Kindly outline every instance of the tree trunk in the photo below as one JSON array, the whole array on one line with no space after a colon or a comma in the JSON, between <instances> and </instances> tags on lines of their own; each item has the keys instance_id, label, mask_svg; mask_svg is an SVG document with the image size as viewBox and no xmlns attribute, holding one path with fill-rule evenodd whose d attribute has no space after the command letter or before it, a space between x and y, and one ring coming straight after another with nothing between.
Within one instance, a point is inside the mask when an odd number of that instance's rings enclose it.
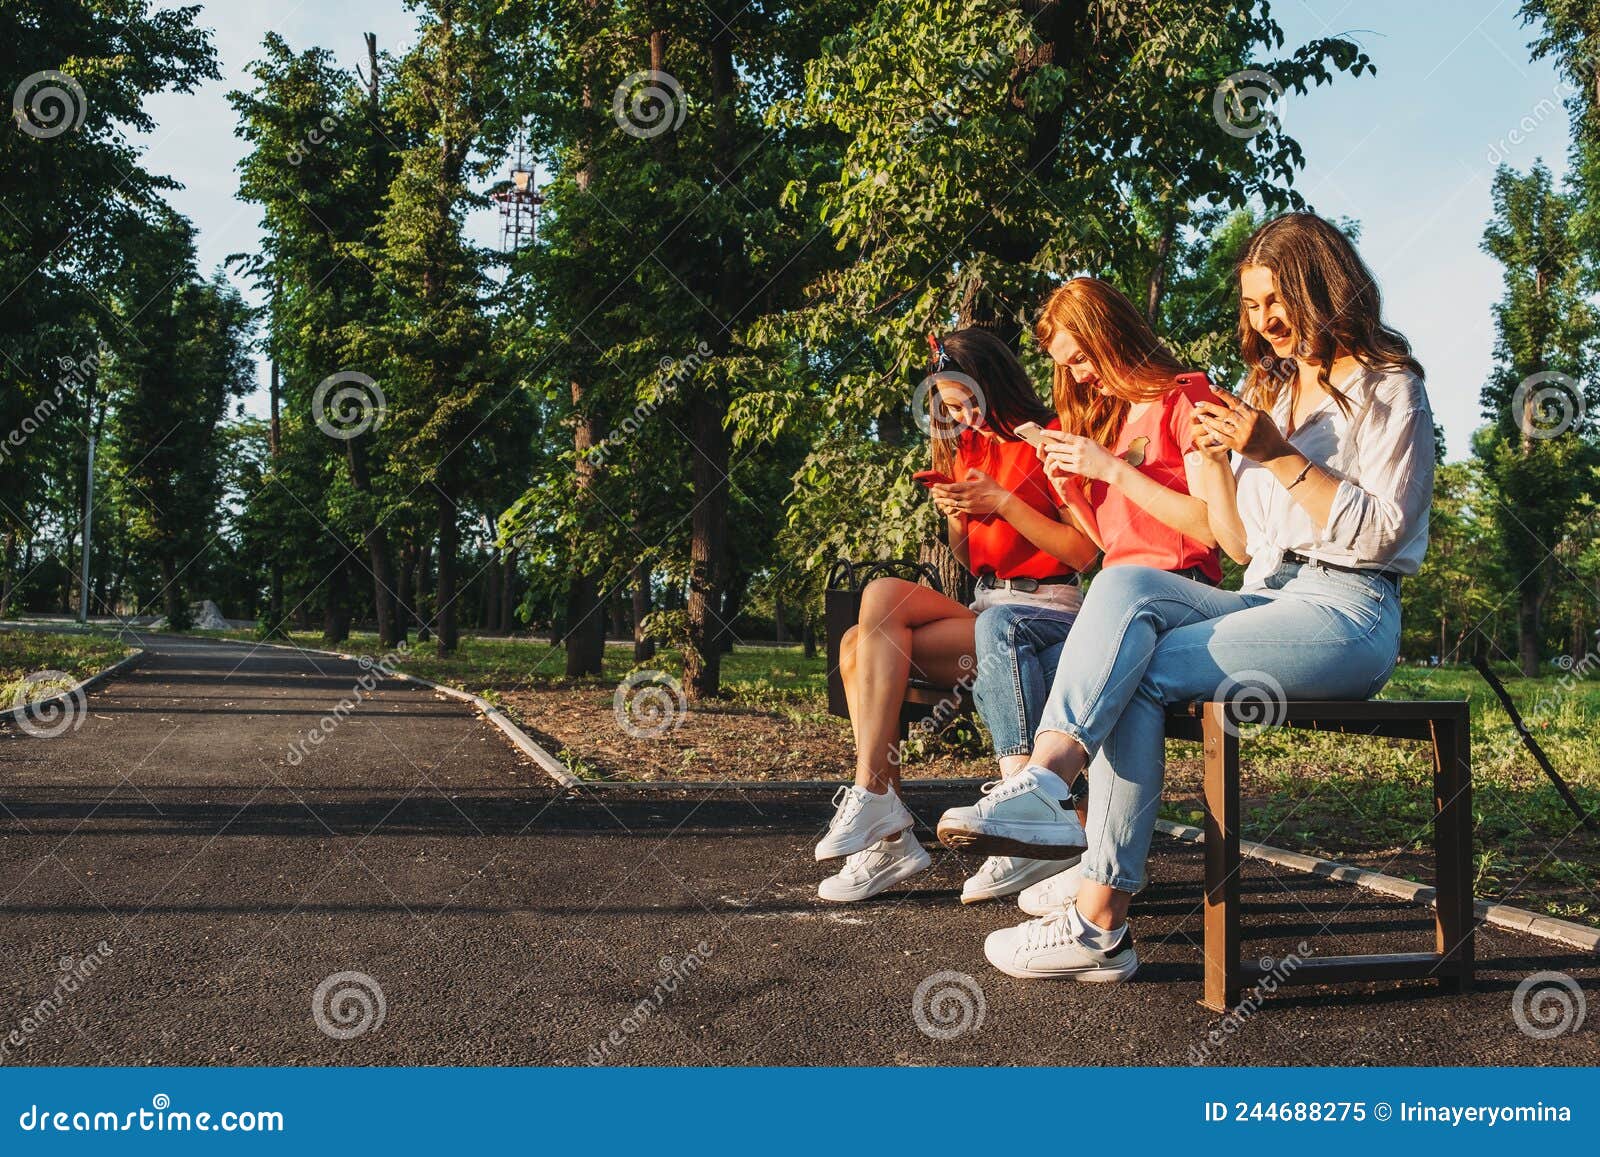
<instances>
[{"instance_id":1,"label":"tree trunk","mask_svg":"<svg viewBox=\"0 0 1600 1157\"><path fill-rule=\"evenodd\" d=\"M593 571L580 571L575 567L568 586L566 605L565 672L568 677L597 676L603 671L605 628L605 608L597 605L597 580ZM575 484L574 502L577 508L578 533L571 545L574 559L580 557L593 523L592 492L599 467L588 454L601 438L599 423L592 414L585 412L585 390L577 380L570 385L574 416Z\"/></svg>"},{"instance_id":2,"label":"tree trunk","mask_svg":"<svg viewBox=\"0 0 1600 1157\"><path fill-rule=\"evenodd\" d=\"M500 601L499 618L503 629L508 635L513 633L517 603L517 587L518 573L516 557L516 550L512 549L506 553L501 562L501 580L499 589Z\"/></svg>"},{"instance_id":3,"label":"tree trunk","mask_svg":"<svg viewBox=\"0 0 1600 1157\"><path fill-rule=\"evenodd\" d=\"M1162 232L1158 240L1154 263L1147 282L1146 305L1146 317L1152 327L1159 327L1159 312L1168 273L1169 260L1177 226L1174 214L1164 218Z\"/></svg>"},{"instance_id":4,"label":"tree trunk","mask_svg":"<svg viewBox=\"0 0 1600 1157\"><path fill-rule=\"evenodd\" d=\"M497 558L484 568L485 591L483 601L482 626L487 633L500 633L502 629L500 618L501 599L500 594L501 570Z\"/></svg>"},{"instance_id":5,"label":"tree trunk","mask_svg":"<svg viewBox=\"0 0 1600 1157\"><path fill-rule=\"evenodd\" d=\"M1532 678L1540 674L1542 601L1537 590L1528 589L1533 583L1531 579L1519 593L1518 614L1518 643L1520 667L1523 675Z\"/></svg>"},{"instance_id":6,"label":"tree trunk","mask_svg":"<svg viewBox=\"0 0 1600 1157\"><path fill-rule=\"evenodd\" d=\"M348 556L341 559L330 575L324 616L323 641L332 644L342 643L350 634L349 586L347 570Z\"/></svg>"},{"instance_id":7,"label":"tree trunk","mask_svg":"<svg viewBox=\"0 0 1600 1157\"><path fill-rule=\"evenodd\" d=\"M748 589L749 576L741 572L734 576L728 583L723 595L723 602L717 636L717 644L724 653L732 653L737 637L734 623L742 613L745 595Z\"/></svg>"},{"instance_id":8,"label":"tree trunk","mask_svg":"<svg viewBox=\"0 0 1600 1157\"><path fill-rule=\"evenodd\" d=\"M364 540L368 550L373 581L373 601L380 644L386 649L394 648L402 636L394 599L394 578L387 532L377 511L371 482L359 438L346 439L347 462L353 488L367 497L371 524L365 533Z\"/></svg>"},{"instance_id":9,"label":"tree trunk","mask_svg":"<svg viewBox=\"0 0 1600 1157\"><path fill-rule=\"evenodd\" d=\"M452 486L435 486L439 496L437 529L438 551L436 589L437 599L434 618L437 652L440 656L448 656L456 650L459 641L458 630L457 597L458 499Z\"/></svg>"},{"instance_id":10,"label":"tree trunk","mask_svg":"<svg viewBox=\"0 0 1600 1157\"><path fill-rule=\"evenodd\" d=\"M803 624L801 639L804 657L809 660L815 658L817 653L817 637L814 624L808 614Z\"/></svg>"},{"instance_id":11,"label":"tree trunk","mask_svg":"<svg viewBox=\"0 0 1600 1157\"><path fill-rule=\"evenodd\" d=\"M637 665L653 658L656 648L655 642L647 633L643 625L645 618L652 610L651 568L648 563L641 562L635 569L632 596L632 615L634 646L634 661Z\"/></svg>"},{"instance_id":12,"label":"tree trunk","mask_svg":"<svg viewBox=\"0 0 1600 1157\"><path fill-rule=\"evenodd\" d=\"M15 565L17 532L14 527L7 529L4 540L4 574L0 581L0 617L9 617L14 588Z\"/></svg>"},{"instance_id":13,"label":"tree trunk","mask_svg":"<svg viewBox=\"0 0 1600 1157\"><path fill-rule=\"evenodd\" d=\"M689 404L690 436L698 453L693 454L690 583L688 606L689 645L684 656L686 691L691 702L719 695L721 655L717 626L727 565L727 489L730 449L725 426L727 398L722 384L702 384L693 391ZM724 24L709 37L710 87L713 119L712 168L731 177L737 167L737 94L731 30ZM720 263L716 296L725 316L735 316L740 308L746 261L742 231L735 223L723 226L719 237ZM717 335L714 347L726 351L728 339L725 331Z\"/></svg>"}]
</instances>

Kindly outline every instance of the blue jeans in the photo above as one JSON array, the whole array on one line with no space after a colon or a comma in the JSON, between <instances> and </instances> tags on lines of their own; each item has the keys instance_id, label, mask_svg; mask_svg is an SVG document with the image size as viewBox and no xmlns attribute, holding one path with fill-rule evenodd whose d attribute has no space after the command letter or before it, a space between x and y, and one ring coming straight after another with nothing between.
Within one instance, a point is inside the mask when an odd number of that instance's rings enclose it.
<instances>
[{"instance_id":1,"label":"blue jeans","mask_svg":"<svg viewBox=\"0 0 1600 1157\"><path fill-rule=\"evenodd\" d=\"M975 624L976 673L971 690L978 710L991 735L996 758L1029 754L1063 647L1077 614L1021 603L993 605L980 613Z\"/></svg>"},{"instance_id":2,"label":"blue jeans","mask_svg":"<svg viewBox=\"0 0 1600 1157\"><path fill-rule=\"evenodd\" d=\"M1289 699L1366 699L1383 688L1399 654L1400 613L1399 593L1385 578L1287 563L1256 589L1228 592L1151 568L1129 565L1105 570L1092 582L1075 628L1064 647L1040 730L1062 732L1076 739L1089 755L1088 847L1081 869L1085 878L1131 893L1142 889L1164 773L1164 717L1167 704L1223 698L1253 701L1263 722L1272 721L1273 704Z\"/></svg>"}]
</instances>

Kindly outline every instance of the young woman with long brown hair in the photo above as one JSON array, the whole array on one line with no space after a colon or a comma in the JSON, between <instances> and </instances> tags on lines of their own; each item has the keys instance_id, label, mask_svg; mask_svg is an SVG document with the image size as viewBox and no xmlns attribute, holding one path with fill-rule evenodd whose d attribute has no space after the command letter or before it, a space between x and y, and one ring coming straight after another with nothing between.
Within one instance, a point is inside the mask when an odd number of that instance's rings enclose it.
<instances>
[{"instance_id":1,"label":"young woman with long brown hair","mask_svg":"<svg viewBox=\"0 0 1600 1157\"><path fill-rule=\"evenodd\" d=\"M1125 295L1103 280L1079 276L1056 288L1039 313L1033 336L1055 364L1054 401L1061 429L1040 438L1047 470L1079 526L1104 552L1103 568L1145 565L1213 585L1221 579L1220 564L1204 501L1191 495L1185 456L1194 447L1193 417L1196 403L1211 396L1203 374L1188 373ZM978 709L995 740L1003 777L1023 772L1071 621L1026 608L1001 606L983 612L976 629L979 674L974 689ZM1018 903L1030 913L1049 907L1075 857L1048 860L1018 855L994 855L965 883L964 902L1022 893ZM953 847L965 847L962 817L983 814L1045 779L1036 768L1014 784L995 785L975 808L953 810L940 825L940 837ZM1026 818L1008 801L1016 834L1034 835L1072 823L1057 810L1035 803ZM1082 778L1076 784L1081 819Z\"/></svg>"},{"instance_id":2,"label":"young woman with long brown hair","mask_svg":"<svg viewBox=\"0 0 1600 1157\"><path fill-rule=\"evenodd\" d=\"M1167 704L1220 697L1363 699L1387 681L1399 649L1401 576L1416 573L1426 548L1434 463L1433 424L1420 368L1403 336L1383 323L1377 283L1347 238L1335 226L1307 212L1271 220L1254 234L1238 267L1241 348L1250 368L1244 399L1221 393L1196 407L1197 449L1192 453L1216 538L1247 569L1242 591L1228 592L1144 566L1115 567L1096 578L1064 650L1030 762L1069 778L1087 767L1091 783L1088 837L1072 902L1047 916L990 935L984 949L991 964L1013 976L1119 982L1139 964L1125 920L1132 895L1142 887L1164 772L1164 711ZM972 828L979 844L1005 829L1004 808ZM1042 843L1035 854L1059 854Z\"/></svg>"},{"instance_id":3,"label":"young woman with long brown hair","mask_svg":"<svg viewBox=\"0 0 1600 1157\"><path fill-rule=\"evenodd\" d=\"M840 663L857 749L856 783L839 791L829 829L814 851L818 861L847 856L841 872L823 881L818 895L833 901L862 900L929 867L930 857L910 832L914 819L899 797L899 713L911 675L950 689L973 677L975 624L979 611L995 603L1027 604L1074 612L1080 600L1077 572L1095 558L1095 547L1065 514L1033 448L1015 433L1022 424L1053 425L1056 418L1039 397L1015 353L992 332L969 328L933 342L933 358L928 376L931 449L934 467L947 481L930 486L934 502L946 518L952 551L978 577L978 597L971 608L927 586L892 578L875 579L863 592L858 622L841 640Z\"/></svg>"}]
</instances>

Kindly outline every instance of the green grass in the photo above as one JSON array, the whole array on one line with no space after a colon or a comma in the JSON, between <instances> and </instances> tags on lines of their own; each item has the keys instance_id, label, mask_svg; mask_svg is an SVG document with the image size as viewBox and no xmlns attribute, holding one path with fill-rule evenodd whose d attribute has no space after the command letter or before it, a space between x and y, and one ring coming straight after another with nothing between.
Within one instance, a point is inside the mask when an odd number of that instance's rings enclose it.
<instances>
[{"instance_id":1,"label":"green grass","mask_svg":"<svg viewBox=\"0 0 1600 1157\"><path fill-rule=\"evenodd\" d=\"M416 676L481 692L486 689L501 691L568 683L564 676L565 655L563 649L537 637L510 638L463 636L455 655L438 657L432 643L412 643L394 666ZM823 651L807 660L799 646L789 647L742 647L722 658L722 683L732 698L753 703L819 699L826 694L826 660ZM613 686L635 669L631 647L609 646L604 651L603 676L585 682ZM379 657L383 654L374 634L356 633L337 648L352 653ZM676 652L664 650L642 666L681 675L681 660ZM326 647L316 632L292 632L289 642L310 648ZM247 637L241 632L232 632L232 637Z\"/></svg>"},{"instance_id":2,"label":"green grass","mask_svg":"<svg viewBox=\"0 0 1600 1157\"><path fill-rule=\"evenodd\" d=\"M27 630L0 630L0 708L11 707L25 680L41 672L54 671L70 676L70 680L52 680L47 691L55 691L87 677L125 657L134 649L119 641L113 633L92 630L68 634ZM33 697L47 686L37 682L32 685Z\"/></svg>"}]
</instances>

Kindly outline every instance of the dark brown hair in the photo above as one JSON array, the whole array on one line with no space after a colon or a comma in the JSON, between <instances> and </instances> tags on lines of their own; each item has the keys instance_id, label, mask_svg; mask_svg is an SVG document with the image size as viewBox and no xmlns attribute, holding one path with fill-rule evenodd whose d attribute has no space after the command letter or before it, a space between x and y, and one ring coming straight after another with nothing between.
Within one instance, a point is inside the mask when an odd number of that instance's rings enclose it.
<instances>
[{"instance_id":1,"label":"dark brown hair","mask_svg":"<svg viewBox=\"0 0 1600 1157\"><path fill-rule=\"evenodd\" d=\"M985 426L1006 440L1016 441L1015 427L1029 421L1045 426L1055 415L1041 399L1017 355L1002 339L985 329L970 327L951 333L941 341L949 363L931 376L935 380L959 380L958 375L969 377L981 393ZM962 432L951 428L951 423L942 418L942 402L936 387L929 391L930 422L933 468L952 475Z\"/></svg>"},{"instance_id":2,"label":"dark brown hair","mask_svg":"<svg viewBox=\"0 0 1600 1157\"><path fill-rule=\"evenodd\" d=\"M1344 412L1350 412L1350 399L1330 384L1330 368L1338 356L1352 356L1366 369L1406 369L1420 378L1425 374L1405 337L1382 322L1381 295L1374 276L1343 231L1311 212L1293 212L1268 221L1252 235L1236 268L1236 278L1248 265L1269 268L1299 345L1297 356L1318 364L1318 380ZM1293 374L1279 362L1266 340L1250 326L1245 305L1241 298L1238 327L1241 355L1248 368L1244 394L1252 404L1270 411Z\"/></svg>"}]
</instances>

